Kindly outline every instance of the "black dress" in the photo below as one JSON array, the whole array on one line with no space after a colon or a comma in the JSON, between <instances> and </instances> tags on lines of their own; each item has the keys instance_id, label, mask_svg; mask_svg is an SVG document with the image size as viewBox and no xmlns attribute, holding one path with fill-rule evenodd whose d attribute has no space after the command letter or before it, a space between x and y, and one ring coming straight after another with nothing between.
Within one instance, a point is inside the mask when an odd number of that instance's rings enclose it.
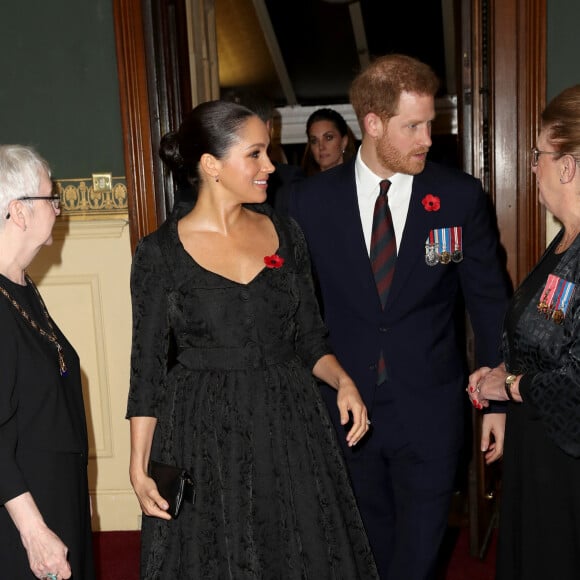
<instances>
[{"instance_id":1,"label":"black dress","mask_svg":"<svg viewBox=\"0 0 580 580\"><path fill-rule=\"evenodd\" d=\"M69 560L73 573L72 580L90 580L95 578L93 562L87 471L87 435L78 355L53 322L58 341L62 347L68 373L61 377L56 348L28 323L4 295L0 294L0 464L0 565L2 577L18 580L34 579L19 533L4 506L5 502L29 491L47 524L69 548ZM40 303L31 285L21 286L0 275L0 285L44 330L48 330Z\"/></svg>"},{"instance_id":2,"label":"black dress","mask_svg":"<svg viewBox=\"0 0 580 580\"><path fill-rule=\"evenodd\" d=\"M579 240L563 255L553 253L560 235L515 294L506 317L504 336L504 351L506 366L511 373L523 375L519 385L524 403L509 403L507 414L499 537L497 560L497 580L578 580L580 576L580 289L580 244ZM550 274L576 286L564 320L558 325L554 316L538 310L538 305L546 294L545 287Z\"/></svg>"},{"instance_id":3,"label":"black dress","mask_svg":"<svg viewBox=\"0 0 580 580\"><path fill-rule=\"evenodd\" d=\"M202 268L189 256L178 239L176 220L171 220L140 242L133 261L132 280L134 323L131 388L127 416L154 416L158 418L151 457L188 468L194 477L197 495L195 505L186 504L178 519L169 521L144 516L142 530L141 578L154 579L366 579L378 577L334 432L310 369L320 357L329 352L312 285L305 241L295 222L282 222L272 215L280 243L277 255L285 261L280 267L266 267L248 284L236 283ZM269 213L265 205L253 209Z\"/></svg>"}]
</instances>

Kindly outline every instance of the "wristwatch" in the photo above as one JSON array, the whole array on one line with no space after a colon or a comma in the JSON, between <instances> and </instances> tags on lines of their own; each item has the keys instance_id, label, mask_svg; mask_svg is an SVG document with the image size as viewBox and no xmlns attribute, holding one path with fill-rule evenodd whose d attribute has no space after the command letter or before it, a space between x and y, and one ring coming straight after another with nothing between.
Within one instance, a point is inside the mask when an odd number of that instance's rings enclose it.
<instances>
[{"instance_id":1,"label":"wristwatch","mask_svg":"<svg viewBox=\"0 0 580 580\"><path fill-rule=\"evenodd\" d=\"M514 399L511 390L513 384L517 379L517 375L509 374L506 378L504 383L505 391L507 396L510 401L514 401Z\"/></svg>"}]
</instances>

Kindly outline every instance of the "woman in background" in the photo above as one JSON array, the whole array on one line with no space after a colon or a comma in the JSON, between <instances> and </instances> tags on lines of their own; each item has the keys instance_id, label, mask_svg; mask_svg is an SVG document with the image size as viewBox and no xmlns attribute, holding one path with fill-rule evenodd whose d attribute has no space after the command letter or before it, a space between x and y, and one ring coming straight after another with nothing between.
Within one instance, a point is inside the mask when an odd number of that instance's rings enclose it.
<instances>
[{"instance_id":1,"label":"woman in background","mask_svg":"<svg viewBox=\"0 0 580 580\"><path fill-rule=\"evenodd\" d=\"M142 525L141 578L148 579L360 579L376 579L376 571L336 438L314 376L334 386L348 445L355 445L368 430L367 411L354 384L330 352L314 294L307 248L296 222L279 217L265 202L269 176L275 170L267 155L269 133L265 123L249 109L227 101L210 101L197 106L184 120L178 132L166 138L166 146L174 152L174 164L185 168L197 193L195 205L185 216L176 214L138 244L132 268L133 337L130 392L127 413L131 426L131 480L145 516ZM195 503L185 503L177 520L166 513L169 505L148 473L149 459L189 470L195 485Z\"/></svg>"},{"instance_id":2,"label":"woman in background","mask_svg":"<svg viewBox=\"0 0 580 580\"><path fill-rule=\"evenodd\" d=\"M51 318L37 289L25 270L42 247L52 243L52 230L60 209L60 197L54 194L48 164L31 148L15 145L1 145L0 151L0 494L0 577L14 580L37 578L88 580L94 579L87 471L87 434L78 356Z\"/></svg>"},{"instance_id":3,"label":"woman in background","mask_svg":"<svg viewBox=\"0 0 580 580\"><path fill-rule=\"evenodd\" d=\"M580 84L564 91L550 102L541 116L541 130L531 158L540 193L540 202L564 225L538 263L516 292L506 316L503 337L504 363L495 369L481 368L470 376L468 391L475 407L487 407L490 400L508 401L504 453L504 463L497 565L497 580L578 580L580 574L580 235Z\"/></svg>"},{"instance_id":4,"label":"woman in background","mask_svg":"<svg viewBox=\"0 0 580 580\"><path fill-rule=\"evenodd\" d=\"M310 176L322 171L325 171L340 164L354 156L356 149L355 137L341 114L331 108L321 108L312 113L308 119L306 127L307 143L302 162L302 167L306 176Z\"/></svg>"}]
</instances>

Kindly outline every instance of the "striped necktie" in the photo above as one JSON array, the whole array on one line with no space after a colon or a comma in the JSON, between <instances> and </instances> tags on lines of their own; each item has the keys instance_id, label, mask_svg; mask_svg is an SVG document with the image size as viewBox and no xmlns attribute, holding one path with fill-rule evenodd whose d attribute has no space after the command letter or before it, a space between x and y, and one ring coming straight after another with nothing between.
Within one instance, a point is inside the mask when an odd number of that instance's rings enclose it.
<instances>
[{"instance_id":1,"label":"striped necktie","mask_svg":"<svg viewBox=\"0 0 580 580\"><path fill-rule=\"evenodd\" d=\"M375 204L372 229L370 252L370 259L380 300L384 309L394 273L397 255L396 241L392 218L388 203L387 193L391 184L389 180L385 179L380 182L380 191Z\"/></svg>"},{"instance_id":2,"label":"striped necktie","mask_svg":"<svg viewBox=\"0 0 580 580\"><path fill-rule=\"evenodd\" d=\"M385 179L380 182L380 191L374 209L371 239L370 259L381 304L384 309L393 277L397 254L396 241L391 213L389 208L387 195L391 182ZM382 349L377 366L377 385L382 384L387 378L386 365Z\"/></svg>"}]
</instances>

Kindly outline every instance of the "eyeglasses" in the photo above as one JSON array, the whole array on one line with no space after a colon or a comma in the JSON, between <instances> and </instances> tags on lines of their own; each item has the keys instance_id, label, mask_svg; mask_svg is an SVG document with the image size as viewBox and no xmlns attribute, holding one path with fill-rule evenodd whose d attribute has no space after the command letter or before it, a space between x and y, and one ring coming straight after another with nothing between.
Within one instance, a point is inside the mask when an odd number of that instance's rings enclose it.
<instances>
[{"instance_id":1,"label":"eyeglasses","mask_svg":"<svg viewBox=\"0 0 580 580\"><path fill-rule=\"evenodd\" d=\"M60 209L61 201L61 197L57 194L49 196L26 196L15 198L20 201L29 200L45 200L50 202L55 210Z\"/></svg>"},{"instance_id":2,"label":"eyeglasses","mask_svg":"<svg viewBox=\"0 0 580 580\"><path fill-rule=\"evenodd\" d=\"M16 198L15 197L15 201L38 200L42 200L49 201L52 205L55 211L59 210L61 205L61 197L57 194L48 196L24 196ZM10 213L8 213L5 219L10 219Z\"/></svg>"},{"instance_id":3,"label":"eyeglasses","mask_svg":"<svg viewBox=\"0 0 580 580\"><path fill-rule=\"evenodd\" d=\"M539 157L542 154L554 155L558 155L563 156L568 154L558 151L543 151L538 149L535 147L531 149L531 156L532 154L531 163L534 168L538 165Z\"/></svg>"}]
</instances>

